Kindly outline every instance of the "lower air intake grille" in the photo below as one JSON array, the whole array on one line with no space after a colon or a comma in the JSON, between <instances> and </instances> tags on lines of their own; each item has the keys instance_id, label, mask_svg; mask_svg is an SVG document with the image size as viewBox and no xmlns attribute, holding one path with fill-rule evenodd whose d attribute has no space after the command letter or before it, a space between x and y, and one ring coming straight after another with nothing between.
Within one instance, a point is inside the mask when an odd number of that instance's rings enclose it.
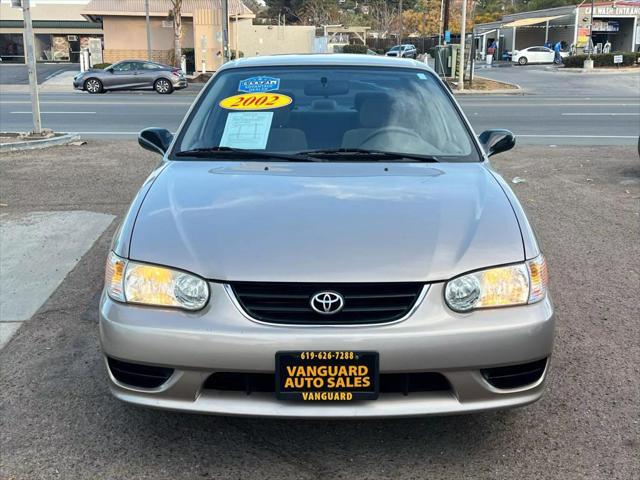
<instances>
[{"instance_id":1,"label":"lower air intake grille","mask_svg":"<svg viewBox=\"0 0 640 480\"><path fill-rule=\"evenodd\" d=\"M113 359L114 358L107 358L109 369L115 379L124 384L140 388L157 388L166 382L173 373L174 370L170 368L144 365L125 362Z\"/></svg>"},{"instance_id":2,"label":"lower air intake grille","mask_svg":"<svg viewBox=\"0 0 640 480\"><path fill-rule=\"evenodd\" d=\"M493 386L500 389L507 389L520 388L537 382L543 374L547 363L547 359L543 359L538 361L524 364L513 365L486 369L481 370L483 377Z\"/></svg>"},{"instance_id":3,"label":"lower air intake grille","mask_svg":"<svg viewBox=\"0 0 640 480\"><path fill-rule=\"evenodd\" d=\"M424 285L419 283L350 283L324 284L302 283L266 283L239 282L231 284L234 293L241 306L249 316L263 322L282 324L308 324L312 325L333 324L361 324L390 322L401 318L409 312L416 302ZM339 312L332 314L319 314L311 308L311 300L314 295L321 292L336 292L344 298L344 306Z\"/></svg>"}]
</instances>

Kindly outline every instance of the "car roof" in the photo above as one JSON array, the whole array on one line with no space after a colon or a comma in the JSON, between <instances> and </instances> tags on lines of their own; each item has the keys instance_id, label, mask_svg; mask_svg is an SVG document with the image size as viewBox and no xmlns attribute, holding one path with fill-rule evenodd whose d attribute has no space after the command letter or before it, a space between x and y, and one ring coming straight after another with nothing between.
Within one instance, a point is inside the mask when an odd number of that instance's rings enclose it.
<instances>
[{"instance_id":1,"label":"car roof","mask_svg":"<svg viewBox=\"0 0 640 480\"><path fill-rule=\"evenodd\" d=\"M354 66L358 67L363 66L378 67L401 68L418 68L432 72L432 69L425 63L409 59L400 59L392 57L354 54L294 54L290 55L281 55L263 56L244 58L225 63L218 71L234 68L259 67L286 66Z\"/></svg>"}]
</instances>

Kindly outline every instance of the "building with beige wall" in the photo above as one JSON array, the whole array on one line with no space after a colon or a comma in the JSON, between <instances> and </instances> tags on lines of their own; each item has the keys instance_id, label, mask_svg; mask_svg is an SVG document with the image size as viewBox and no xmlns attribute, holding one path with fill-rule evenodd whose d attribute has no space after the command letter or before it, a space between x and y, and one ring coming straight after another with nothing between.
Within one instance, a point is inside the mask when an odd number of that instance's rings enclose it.
<instances>
[{"instance_id":1,"label":"building with beige wall","mask_svg":"<svg viewBox=\"0 0 640 480\"><path fill-rule=\"evenodd\" d=\"M247 56L293 53L310 53L314 51L315 26L303 26L253 25L255 15L239 0L228 0L229 24L229 47L233 56L237 53ZM144 5L144 0L92 0L82 12L89 19L102 22L104 33L104 59L108 62L129 58L147 58L146 27ZM182 48L193 50L195 70L215 71L222 64L222 12L220 0L184 0L182 11ZM173 26L169 14L171 3L167 0L150 0L151 41L152 59L165 63L173 63Z\"/></svg>"},{"instance_id":2,"label":"building with beige wall","mask_svg":"<svg viewBox=\"0 0 640 480\"><path fill-rule=\"evenodd\" d=\"M103 57L106 62L113 62L127 58L147 58L147 41L145 7L145 0L91 0L83 11L83 15L92 20L102 22L104 33L104 50ZM220 42L212 29L209 36L213 37L203 46L202 36L197 35L194 27L196 12L207 12L215 24L210 24L211 28L218 27L215 32L221 31L220 15L221 5L220 0L183 0L181 16L182 22L182 31L181 46L185 49L206 49L210 55L220 49ZM153 60L165 63L173 63L174 39L173 22L170 13L172 6L170 0L149 0L149 7L151 38L151 56ZM236 20L250 22L256 16L239 0L228 0L230 23Z\"/></svg>"},{"instance_id":3,"label":"building with beige wall","mask_svg":"<svg viewBox=\"0 0 640 480\"><path fill-rule=\"evenodd\" d=\"M102 38L102 24L98 22L91 22L81 14L90 0L36 0L31 9L34 31L34 40L36 51L36 60L40 62L78 62L81 48L86 48L90 38ZM0 0L0 58L3 63L24 63L24 31L22 10L18 8L12 8L10 0Z\"/></svg>"}]
</instances>

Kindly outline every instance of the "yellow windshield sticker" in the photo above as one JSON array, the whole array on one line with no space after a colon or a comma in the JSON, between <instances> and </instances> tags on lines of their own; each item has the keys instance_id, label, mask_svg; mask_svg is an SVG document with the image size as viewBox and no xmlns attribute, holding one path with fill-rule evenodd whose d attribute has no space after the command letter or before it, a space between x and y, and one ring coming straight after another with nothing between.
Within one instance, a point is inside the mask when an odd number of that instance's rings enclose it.
<instances>
[{"instance_id":1,"label":"yellow windshield sticker","mask_svg":"<svg viewBox=\"0 0 640 480\"><path fill-rule=\"evenodd\" d=\"M275 93L246 93L232 96L225 98L218 103L220 107L231 110L263 110L280 108L288 105L292 103L292 98L286 95Z\"/></svg>"}]
</instances>

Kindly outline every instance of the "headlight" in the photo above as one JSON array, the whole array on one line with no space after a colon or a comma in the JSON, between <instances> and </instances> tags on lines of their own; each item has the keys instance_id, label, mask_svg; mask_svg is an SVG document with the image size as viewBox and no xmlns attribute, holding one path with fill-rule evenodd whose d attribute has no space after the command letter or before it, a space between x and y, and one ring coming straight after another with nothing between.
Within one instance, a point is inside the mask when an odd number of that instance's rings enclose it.
<instances>
[{"instance_id":1,"label":"headlight","mask_svg":"<svg viewBox=\"0 0 640 480\"><path fill-rule=\"evenodd\" d=\"M538 302L546 296L548 279L545 258L541 255L524 263L502 267L497 267L464 275L447 282L445 289L445 299L448 306L452 309L459 312L467 312L475 309L528 304Z\"/></svg>"},{"instance_id":2,"label":"headlight","mask_svg":"<svg viewBox=\"0 0 640 480\"><path fill-rule=\"evenodd\" d=\"M167 307L175 307L193 311L203 308L209 299L209 289L206 281L193 275L173 269L126 260L119 257L112 252L108 256L105 273L105 283L108 295L113 299L122 302Z\"/></svg>"}]
</instances>

